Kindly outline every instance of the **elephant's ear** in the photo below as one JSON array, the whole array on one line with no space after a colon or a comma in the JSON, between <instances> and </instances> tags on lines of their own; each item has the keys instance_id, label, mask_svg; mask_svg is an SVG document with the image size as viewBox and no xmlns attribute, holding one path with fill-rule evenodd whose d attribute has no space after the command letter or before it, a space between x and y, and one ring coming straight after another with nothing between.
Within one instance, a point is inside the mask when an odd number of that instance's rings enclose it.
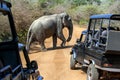
<instances>
[{"instance_id":1,"label":"elephant's ear","mask_svg":"<svg viewBox=\"0 0 120 80\"><path fill-rule=\"evenodd\" d=\"M62 17L58 15L57 16L57 34L61 34L62 32L63 25L62 22Z\"/></svg>"}]
</instances>

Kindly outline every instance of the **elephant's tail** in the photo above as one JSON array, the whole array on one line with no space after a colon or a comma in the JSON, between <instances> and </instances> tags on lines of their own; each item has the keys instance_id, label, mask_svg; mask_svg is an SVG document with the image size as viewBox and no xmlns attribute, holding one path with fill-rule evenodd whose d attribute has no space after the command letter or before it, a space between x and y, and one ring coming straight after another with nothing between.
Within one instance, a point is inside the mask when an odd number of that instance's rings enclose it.
<instances>
[{"instance_id":1,"label":"elephant's tail","mask_svg":"<svg viewBox=\"0 0 120 80\"><path fill-rule=\"evenodd\" d=\"M29 53L29 50L32 38L33 34L32 35L31 29L29 29L27 35L26 48L26 49Z\"/></svg>"}]
</instances>

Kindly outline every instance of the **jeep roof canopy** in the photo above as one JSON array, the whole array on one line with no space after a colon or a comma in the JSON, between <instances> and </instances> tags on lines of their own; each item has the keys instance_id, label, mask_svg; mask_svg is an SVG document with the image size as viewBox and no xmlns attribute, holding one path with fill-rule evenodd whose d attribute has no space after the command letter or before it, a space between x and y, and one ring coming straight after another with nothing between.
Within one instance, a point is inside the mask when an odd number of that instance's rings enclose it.
<instances>
[{"instance_id":1,"label":"jeep roof canopy","mask_svg":"<svg viewBox=\"0 0 120 80\"><path fill-rule=\"evenodd\" d=\"M5 1L0 1L0 10L7 11L5 12L10 11L11 4Z\"/></svg>"},{"instance_id":2,"label":"jeep roof canopy","mask_svg":"<svg viewBox=\"0 0 120 80\"><path fill-rule=\"evenodd\" d=\"M120 15L116 14L100 14L98 15L94 15L90 16L90 19L120 19Z\"/></svg>"}]
</instances>

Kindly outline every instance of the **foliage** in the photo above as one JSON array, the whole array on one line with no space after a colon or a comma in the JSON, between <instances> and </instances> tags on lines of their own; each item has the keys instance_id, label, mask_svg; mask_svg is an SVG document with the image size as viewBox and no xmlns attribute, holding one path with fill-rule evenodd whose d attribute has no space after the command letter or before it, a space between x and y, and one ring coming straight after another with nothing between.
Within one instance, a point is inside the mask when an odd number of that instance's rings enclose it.
<instances>
[{"instance_id":1,"label":"foliage","mask_svg":"<svg viewBox=\"0 0 120 80\"><path fill-rule=\"evenodd\" d=\"M16 28L18 35L17 33L20 42L25 43L26 41L27 32L29 27L34 20L39 17L42 13L37 10L38 9L33 9L31 5L23 0L21 0L12 2L13 4L13 5L12 9L15 23Z\"/></svg>"},{"instance_id":2,"label":"foliage","mask_svg":"<svg viewBox=\"0 0 120 80\"><path fill-rule=\"evenodd\" d=\"M90 16L94 14L98 14L102 13L102 11L96 8L100 7L96 5L81 5L83 6L79 6L75 8L69 10L68 13L70 13L70 15L72 15L73 20L80 24L81 25L87 25L88 21Z\"/></svg>"},{"instance_id":3,"label":"foliage","mask_svg":"<svg viewBox=\"0 0 120 80\"><path fill-rule=\"evenodd\" d=\"M97 7L99 6L90 5L86 5L88 6L84 7L83 11L85 16L86 16L86 19L90 18L88 17L95 14L99 14L100 12L98 8Z\"/></svg>"},{"instance_id":4,"label":"foliage","mask_svg":"<svg viewBox=\"0 0 120 80\"><path fill-rule=\"evenodd\" d=\"M110 13L116 14L120 14L120 1L115 1L117 2L113 3L113 5L110 5L109 10Z\"/></svg>"},{"instance_id":5,"label":"foliage","mask_svg":"<svg viewBox=\"0 0 120 80\"><path fill-rule=\"evenodd\" d=\"M81 25L87 25L88 23L89 16L94 15L92 14L109 13L120 13L120 9L119 4L120 6L120 1L118 0L11 0L13 6L12 9L14 17L16 27L18 35L20 42L21 42L25 43L26 41L26 37L28 29L32 22L36 19L43 15L52 14L57 13L66 12L71 16L73 21L79 23Z\"/></svg>"}]
</instances>

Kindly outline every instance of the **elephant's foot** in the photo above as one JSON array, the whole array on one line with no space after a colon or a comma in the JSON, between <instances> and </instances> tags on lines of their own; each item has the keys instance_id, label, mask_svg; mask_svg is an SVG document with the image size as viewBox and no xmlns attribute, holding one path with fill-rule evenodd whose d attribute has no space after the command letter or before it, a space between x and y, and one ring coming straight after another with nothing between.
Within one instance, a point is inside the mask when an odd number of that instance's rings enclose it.
<instances>
[{"instance_id":1,"label":"elephant's foot","mask_svg":"<svg viewBox=\"0 0 120 80\"><path fill-rule=\"evenodd\" d=\"M58 47L54 46L53 45L53 49L56 49Z\"/></svg>"},{"instance_id":2,"label":"elephant's foot","mask_svg":"<svg viewBox=\"0 0 120 80\"><path fill-rule=\"evenodd\" d=\"M65 47L65 43L63 43L62 42L61 47Z\"/></svg>"},{"instance_id":3,"label":"elephant's foot","mask_svg":"<svg viewBox=\"0 0 120 80\"><path fill-rule=\"evenodd\" d=\"M41 53L42 52L48 51L47 50L45 47L44 49L40 49Z\"/></svg>"}]
</instances>

